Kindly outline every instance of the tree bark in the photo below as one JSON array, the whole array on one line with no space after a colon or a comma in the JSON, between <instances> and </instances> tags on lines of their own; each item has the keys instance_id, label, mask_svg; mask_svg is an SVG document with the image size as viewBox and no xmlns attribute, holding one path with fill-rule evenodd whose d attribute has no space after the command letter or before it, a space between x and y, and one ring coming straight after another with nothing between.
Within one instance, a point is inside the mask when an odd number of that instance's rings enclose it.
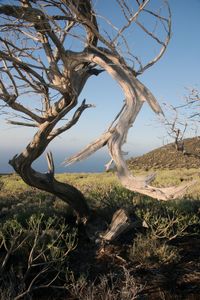
<instances>
[{"instance_id":1,"label":"tree bark","mask_svg":"<svg viewBox=\"0 0 200 300\"><path fill-rule=\"evenodd\" d=\"M32 163L44 152L47 146L51 139L46 138L50 127L51 129L51 123L46 123L48 124L36 133L33 139L22 153L13 157L9 162L9 163L14 169L28 185L35 187L53 194L69 204L75 212L77 216L78 221L82 222L86 222L89 216L89 207L83 194L77 189L69 184L60 182L55 179L54 174L54 169L53 158L49 159L48 158L49 170L47 173L42 173L38 172L31 167ZM43 138L45 135L45 139Z\"/></svg>"},{"instance_id":2,"label":"tree bark","mask_svg":"<svg viewBox=\"0 0 200 300\"><path fill-rule=\"evenodd\" d=\"M29 164L23 154L18 155L20 156L15 157L11 160L9 162L17 173L20 175L24 182L31 186L35 187L41 190L46 191L53 194L69 204L69 206L73 208L77 216L78 220L83 221L81 222L86 222L89 216L89 208L85 199L83 195L79 190L72 186L66 183L59 182L49 173L41 173L34 170Z\"/></svg>"}]
</instances>

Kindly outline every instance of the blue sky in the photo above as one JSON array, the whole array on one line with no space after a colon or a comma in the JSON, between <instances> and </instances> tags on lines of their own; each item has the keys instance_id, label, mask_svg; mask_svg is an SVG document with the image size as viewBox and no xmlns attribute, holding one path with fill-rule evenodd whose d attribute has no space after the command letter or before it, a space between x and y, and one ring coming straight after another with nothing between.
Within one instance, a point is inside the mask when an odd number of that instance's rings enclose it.
<instances>
[{"instance_id":1,"label":"blue sky","mask_svg":"<svg viewBox=\"0 0 200 300\"><path fill-rule=\"evenodd\" d=\"M169 0L172 13L172 37L167 50L159 62L149 69L142 75L139 78L152 92L160 103L165 102L175 104L181 101L183 96L187 94L186 88L195 87L199 88L200 80L200 40L199 36L200 26L200 0ZM79 123L51 144L49 148L53 151L57 165L57 172L78 171L98 171L103 170L103 165L106 161L104 153L106 149L85 162L78 164L73 168L69 167L65 168L60 165L63 159L74 152L79 150L98 136L105 130L119 110L123 99L123 95L120 89L114 81L106 74L102 74L97 77L91 78L80 96L80 100L86 98L87 102L96 104L96 108L92 108L85 111ZM133 156L141 154L154 148L162 145L165 133L161 125L156 125L156 117L149 108L146 103L129 134L127 143L124 148L129 152L129 156ZM0 172L4 172L8 171L7 162L12 156L21 150L31 138L32 134L32 129L15 127L6 125L1 118L0 129ZM112 8L112 4L113 0L98 0L101 10L111 14L112 19L117 21L118 17L116 13ZM145 41L139 38L132 39L130 35L130 41L134 41L138 48L143 53L155 50L146 48ZM153 5L157 5L157 0L153 0Z\"/></svg>"}]
</instances>

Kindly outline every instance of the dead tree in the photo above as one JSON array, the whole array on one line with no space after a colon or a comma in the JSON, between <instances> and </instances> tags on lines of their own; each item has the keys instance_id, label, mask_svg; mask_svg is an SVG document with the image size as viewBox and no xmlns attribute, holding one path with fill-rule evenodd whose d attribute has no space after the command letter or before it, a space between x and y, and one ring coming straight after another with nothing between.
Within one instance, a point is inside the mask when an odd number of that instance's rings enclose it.
<instances>
[{"instance_id":1,"label":"dead tree","mask_svg":"<svg viewBox=\"0 0 200 300\"><path fill-rule=\"evenodd\" d=\"M192 156L199 157L197 154L189 152L185 147L184 143L184 139L188 136L188 132L193 136L198 137L199 131L199 119L200 115L199 110L200 97L198 89L191 89L186 97L184 97L183 102L175 106L171 104L164 103L165 111L165 116L163 116L159 119L166 130L168 136L174 145L174 147L177 151L181 152L186 155Z\"/></svg>"},{"instance_id":2,"label":"dead tree","mask_svg":"<svg viewBox=\"0 0 200 300\"><path fill-rule=\"evenodd\" d=\"M181 108L180 106L176 107L172 105L169 105L169 106L165 104L169 110L170 117L163 116L165 117L161 119L161 120L167 132L167 136L171 139L173 144L176 151L182 152L184 155L186 152L184 142L185 135L188 128L189 122L188 118L185 116L183 117L180 110Z\"/></svg>"},{"instance_id":3,"label":"dead tree","mask_svg":"<svg viewBox=\"0 0 200 300\"><path fill-rule=\"evenodd\" d=\"M7 113L11 111L14 119L9 119L10 124L32 127L36 130L32 139L23 152L14 156L9 162L15 170L27 184L52 193L68 203L75 211L78 217L86 220L89 214L89 209L82 193L72 186L57 181L54 177L54 166L51 152L47 156L49 171L44 174L33 169L32 164L38 157L42 155L50 142L76 124L85 110L92 106L84 101L80 104L78 98L88 79L105 71L118 83L124 92L125 100L123 107L108 129L96 140L89 145L81 152L67 160L65 164L75 162L87 157L102 147L107 145L111 156L116 166L118 176L124 186L131 190L163 200L172 199L182 195L188 184L180 187L158 188L149 185L155 176L151 175L144 178L137 178L130 173L123 157L122 146L126 141L128 131L141 109L144 102L148 103L155 113L162 114L161 107L148 89L137 77L154 65L163 55L169 43L171 34L171 17L170 8L165 0L161 10L159 2L157 10L152 9L150 0L142 1L138 0L132 1L132 7L128 6L128 1L116 0L116 5L120 10L124 24L119 28L111 21L98 15L91 0L17 0L12 3L1 1L0 8L1 23L0 50L0 62L1 66L0 87L1 110ZM159 47L158 54L144 64L129 48L126 33L132 26L136 26ZM74 114L68 122L64 124L64 117L74 109ZM150 27L144 23L146 17L151 18ZM102 21L106 24L106 28L101 29ZM107 30L110 25L111 31Z\"/></svg>"}]
</instances>

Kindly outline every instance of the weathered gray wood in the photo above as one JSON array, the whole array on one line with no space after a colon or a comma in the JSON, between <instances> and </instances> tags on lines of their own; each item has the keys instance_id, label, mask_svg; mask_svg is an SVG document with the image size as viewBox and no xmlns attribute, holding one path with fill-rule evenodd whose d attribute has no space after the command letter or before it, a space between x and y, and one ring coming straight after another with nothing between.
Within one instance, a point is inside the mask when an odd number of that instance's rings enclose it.
<instances>
[{"instance_id":1,"label":"weathered gray wood","mask_svg":"<svg viewBox=\"0 0 200 300\"><path fill-rule=\"evenodd\" d=\"M100 236L102 239L110 242L116 239L121 234L129 228L132 226L131 221L127 213L124 209L118 209L114 214L110 225L107 231Z\"/></svg>"},{"instance_id":2,"label":"weathered gray wood","mask_svg":"<svg viewBox=\"0 0 200 300\"><path fill-rule=\"evenodd\" d=\"M109 227L106 232L100 234L100 238L105 241L110 242L112 242L116 240L126 232L132 228L138 228L146 227L143 223L141 219L140 219L136 216L130 216L129 212L125 209L118 209L113 215L111 223L109 226Z\"/></svg>"},{"instance_id":3,"label":"weathered gray wood","mask_svg":"<svg viewBox=\"0 0 200 300\"><path fill-rule=\"evenodd\" d=\"M133 176L128 169L126 162L123 156L122 146L126 141L127 134L129 129L132 125L146 100L155 113L159 114L163 113L158 102L152 94L135 76L126 65L119 60L118 56L105 49L101 49L101 52L93 51L87 51L87 53L74 53L74 57L77 57L77 60L85 62L88 61L93 62L108 72L114 80L116 80L123 90L125 97L125 103L119 115L118 121L112 126L97 140L90 144L82 151L67 160L66 163L72 163L84 159L97 150L107 144L110 154L116 167L118 177L124 187L130 190L150 196L153 198L165 201L182 197L187 189L197 181L193 181L184 183L179 186L174 186L163 188L152 186L150 184L155 178L155 174L151 174L145 177L139 176Z\"/></svg>"}]
</instances>

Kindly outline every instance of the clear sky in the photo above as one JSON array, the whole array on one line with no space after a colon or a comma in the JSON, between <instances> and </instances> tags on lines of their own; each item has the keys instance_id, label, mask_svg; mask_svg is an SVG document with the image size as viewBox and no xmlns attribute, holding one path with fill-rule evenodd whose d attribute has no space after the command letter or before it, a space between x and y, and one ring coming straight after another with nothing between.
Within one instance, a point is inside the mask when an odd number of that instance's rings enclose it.
<instances>
[{"instance_id":1,"label":"clear sky","mask_svg":"<svg viewBox=\"0 0 200 300\"><path fill-rule=\"evenodd\" d=\"M183 96L187 94L186 88L195 87L199 88L200 80L200 40L199 36L200 28L200 0L169 0L172 13L172 37L167 50L159 62L149 69L142 75L139 78L152 92L160 103L167 102L174 104L181 101ZM56 172L81 171L98 171L103 170L103 164L107 162L104 155L106 149L85 162L76 165L74 168L61 166L62 160L74 152L79 150L101 134L106 128L120 109L123 99L123 95L120 89L117 85L108 75L103 73L97 77L92 78L88 82L80 97L80 100L86 98L88 103L94 103L97 107L86 110L82 116L78 124L55 141L49 147L53 152L57 165ZM129 134L127 143L124 148L129 152L129 156L133 156L141 154L154 148L162 145L163 141L164 131L160 124L156 125L156 118L146 103ZM0 173L10 171L7 163L10 158L21 150L31 138L33 133L32 129L15 127L6 125L1 118L0 121ZM96 3L104 14L111 14L111 18L117 22L118 17L112 6L113 0L96 0ZM137 45L138 49L143 55L148 54L149 49L146 45L145 41L140 38L136 39L137 35L129 38L133 45ZM157 0L153 0L153 5L157 5Z\"/></svg>"}]
</instances>

